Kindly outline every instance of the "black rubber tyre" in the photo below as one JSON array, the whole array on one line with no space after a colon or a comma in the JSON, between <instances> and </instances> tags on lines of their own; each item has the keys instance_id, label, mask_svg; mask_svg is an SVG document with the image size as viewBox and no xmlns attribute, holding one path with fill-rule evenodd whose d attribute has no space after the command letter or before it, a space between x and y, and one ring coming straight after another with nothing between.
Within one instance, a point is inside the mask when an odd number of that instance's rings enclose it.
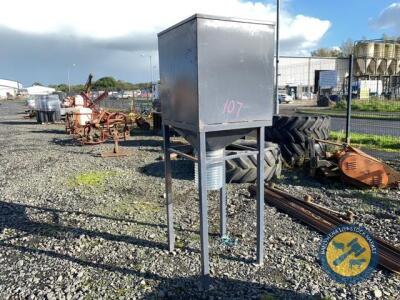
<instances>
[{"instance_id":1,"label":"black rubber tyre","mask_svg":"<svg viewBox=\"0 0 400 300\"><path fill-rule=\"evenodd\" d=\"M307 143L308 139L311 137L325 140L329 138L331 120L330 117L324 116L274 116L273 121L273 126L266 128L265 140L277 143L280 147L284 161L290 166L302 166L304 162L308 159L309 153ZM325 157L326 145L321 143L316 143L315 146L316 155L319 157Z\"/></svg>"},{"instance_id":2,"label":"black rubber tyre","mask_svg":"<svg viewBox=\"0 0 400 300\"><path fill-rule=\"evenodd\" d=\"M257 161L256 154L252 156L246 156L232 159L226 161L226 179L228 183L251 183L256 181L257 175ZM265 142L265 154L264 158L265 162L264 175L265 181L269 181L274 178L280 178L282 167L282 159L279 147L276 143ZM250 140L240 140L234 143L256 149L256 141ZM227 147L226 155L228 155L236 152L240 149L232 145Z\"/></svg>"},{"instance_id":3,"label":"black rubber tyre","mask_svg":"<svg viewBox=\"0 0 400 300\"><path fill-rule=\"evenodd\" d=\"M330 99L328 99L330 98L324 95L322 95L318 98L317 102L317 106L320 107L329 107L331 103Z\"/></svg>"}]
</instances>

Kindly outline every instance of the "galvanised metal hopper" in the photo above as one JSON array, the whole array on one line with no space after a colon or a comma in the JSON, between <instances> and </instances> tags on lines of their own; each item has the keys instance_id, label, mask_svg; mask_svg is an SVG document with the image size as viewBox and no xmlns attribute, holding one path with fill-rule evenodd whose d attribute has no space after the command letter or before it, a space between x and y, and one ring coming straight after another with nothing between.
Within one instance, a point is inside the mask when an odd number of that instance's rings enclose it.
<instances>
[{"instance_id":1,"label":"galvanised metal hopper","mask_svg":"<svg viewBox=\"0 0 400 300\"><path fill-rule=\"evenodd\" d=\"M171 175L169 154L173 151L197 162L196 173L198 181L200 204L202 263L202 274L208 277L208 249L207 190L220 189L221 206L221 235L226 233L225 212L225 160L229 158L225 156L225 146L257 129L258 143L257 151L244 151L241 155L252 155L256 152L258 156L258 184L260 191L258 195L258 226L257 261L262 264L262 243L264 231L263 214L264 126L272 126L274 78L274 61L275 25L265 22L196 14L158 34L160 81L160 95L164 134L166 190L168 207L169 247L171 251L175 245L172 228L172 210ZM169 131L171 127L179 133L193 146L196 157L189 156L170 146Z\"/></svg>"}]
</instances>

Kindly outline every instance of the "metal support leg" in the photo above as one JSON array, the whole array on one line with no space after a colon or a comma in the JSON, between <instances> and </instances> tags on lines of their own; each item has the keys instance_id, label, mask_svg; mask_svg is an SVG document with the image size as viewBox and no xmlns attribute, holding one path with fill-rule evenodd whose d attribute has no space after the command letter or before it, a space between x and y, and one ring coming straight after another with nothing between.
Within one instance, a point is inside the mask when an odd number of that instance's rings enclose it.
<instances>
[{"instance_id":1,"label":"metal support leg","mask_svg":"<svg viewBox=\"0 0 400 300\"><path fill-rule=\"evenodd\" d=\"M226 207L227 203L226 196L226 164L224 160L223 162L223 170L222 172L223 184L220 190L220 233L221 237L227 236L226 235ZM224 150L224 158L225 156L225 148Z\"/></svg>"},{"instance_id":2,"label":"metal support leg","mask_svg":"<svg viewBox=\"0 0 400 300\"><path fill-rule=\"evenodd\" d=\"M264 258L264 226L265 228L264 219L264 127L257 128L257 148L258 152L257 157L257 264L262 265Z\"/></svg>"},{"instance_id":3,"label":"metal support leg","mask_svg":"<svg viewBox=\"0 0 400 300\"><path fill-rule=\"evenodd\" d=\"M170 147L170 131L169 126L165 125L163 127L164 145L165 167L165 177L166 193L167 215L168 239L168 245L169 251L174 251L174 240L173 217L173 210L172 187L172 180L171 165L170 154L168 150Z\"/></svg>"},{"instance_id":4,"label":"metal support leg","mask_svg":"<svg viewBox=\"0 0 400 300\"><path fill-rule=\"evenodd\" d=\"M204 289L208 288L209 284L209 254L208 231L208 211L207 194L206 153L206 135L204 132L200 132L198 136L199 145L198 162L198 176L199 180L198 183L200 211L200 227L201 249L201 254L202 282Z\"/></svg>"}]
</instances>

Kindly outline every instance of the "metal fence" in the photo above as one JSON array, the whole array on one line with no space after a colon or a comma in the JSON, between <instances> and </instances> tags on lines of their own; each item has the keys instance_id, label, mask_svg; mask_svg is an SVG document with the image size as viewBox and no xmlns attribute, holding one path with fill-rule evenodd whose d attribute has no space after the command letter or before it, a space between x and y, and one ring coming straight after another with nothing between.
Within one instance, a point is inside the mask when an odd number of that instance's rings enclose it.
<instances>
[{"instance_id":1,"label":"metal fence","mask_svg":"<svg viewBox=\"0 0 400 300\"><path fill-rule=\"evenodd\" d=\"M332 127L331 139L338 141L346 141L347 134L351 143L382 159L400 159L400 75L389 75L382 70L372 75L360 74L359 67L360 59L354 58L350 66L350 58L304 58L284 57L280 61L279 93L286 93L295 99L291 105L280 104L280 112L283 114L292 112L288 107L293 107L292 113L297 113L321 115L329 115L332 119ZM334 71L336 80L334 87L324 86L322 73L327 70ZM351 92L351 109L348 109L349 87ZM352 79L349 86L349 73ZM329 104L329 107L324 107L323 104ZM326 101L320 101L324 96Z\"/></svg>"},{"instance_id":2,"label":"metal fence","mask_svg":"<svg viewBox=\"0 0 400 300\"><path fill-rule=\"evenodd\" d=\"M374 97L369 99L353 99L351 107L352 107L349 136L352 143L360 146L364 148L378 156L382 156L382 158L400 158L400 99L386 99L382 97Z\"/></svg>"},{"instance_id":3,"label":"metal fence","mask_svg":"<svg viewBox=\"0 0 400 300\"><path fill-rule=\"evenodd\" d=\"M331 128L331 139L338 141L346 141L346 135L348 135L352 144L365 150L382 159L400 159L400 73L395 70L395 74L390 75L382 68L376 68L375 73L366 75L360 71L365 60L356 57L352 61L352 69L350 69L350 58L288 57L281 57L279 65L279 93L291 96L295 100L290 104L280 104L280 114L292 114L297 113L323 115L328 115L332 117ZM101 103L102 107L115 110L129 111L133 108L139 112L152 109L152 99L126 99L110 98ZM326 85L327 77L323 75L324 71L335 71L334 82L331 87ZM349 81L349 74L353 74L350 86L351 96L351 109L348 111ZM317 101L327 97L329 107L322 106L324 101ZM389 64L386 60L385 65L393 65ZM398 67L400 72L400 61Z\"/></svg>"},{"instance_id":4,"label":"metal fence","mask_svg":"<svg viewBox=\"0 0 400 300\"><path fill-rule=\"evenodd\" d=\"M117 98L111 98L110 96L110 98L103 100L100 105L103 109L104 108L112 110L116 110L126 112L135 111L141 113L145 111L150 111L152 108L152 103L151 99L145 98L135 98L137 99L129 98L123 98L125 99Z\"/></svg>"}]
</instances>

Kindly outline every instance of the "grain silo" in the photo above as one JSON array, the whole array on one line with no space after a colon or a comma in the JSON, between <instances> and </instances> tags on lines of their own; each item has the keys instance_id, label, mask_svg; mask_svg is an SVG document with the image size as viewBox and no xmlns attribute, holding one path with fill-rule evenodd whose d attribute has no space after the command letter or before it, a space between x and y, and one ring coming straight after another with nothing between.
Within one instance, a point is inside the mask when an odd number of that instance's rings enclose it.
<instances>
[{"instance_id":1,"label":"grain silo","mask_svg":"<svg viewBox=\"0 0 400 300\"><path fill-rule=\"evenodd\" d=\"M400 76L400 44L396 44L395 47L395 51L396 67L396 75Z\"/></svg>"},{"instance_id":2,"label":"grain silo","mask_svg":"<svg viewBox=\"0 0 400 300\"><path fill-rule=\"evenodd\" d=\"M377 75L379 74L386 75L387 67L387 62L385 56L385 43L383 42L376 42L374 46L374 54L376 62L376 71Z\"/></svg>"},{"instance_id":3,"label":"grain silo","mask_svg":"<svg viewBox=\"0 0 400 300\"><path fill-rule=\"evenodd\" d=\"M389 43L385 43L385 50L386 68L386 73L389 75L395 75L396 73L396 66L397 64L395 60L395 43L391 42L387 42Z\"/></svg>"},{"instance_id":4,"label":"grain silo","mask_svg":"<svg viewBox=\"0 0 400 300\"><path fill-rule=\"evenodd\" d=\"M364 40L355 43L354 52L354 74L357 80L374 80L381 83L383 87L383 94L388 97L397 97L400 91L400 42L389 40Z\"/></svg>"},{"instance_id":5,"label":"grain silo","mask_svg":"<svg viewBox=\"0 0 400 300\"><path fill-rule=\"evenodd\" d=\"M370 73L374 73L376 68L375 60L373 59L374 57L374 43L370 42L361 42L355 45L355 73L356 75L360 75Z\"/></svg>"}]
</instances>

